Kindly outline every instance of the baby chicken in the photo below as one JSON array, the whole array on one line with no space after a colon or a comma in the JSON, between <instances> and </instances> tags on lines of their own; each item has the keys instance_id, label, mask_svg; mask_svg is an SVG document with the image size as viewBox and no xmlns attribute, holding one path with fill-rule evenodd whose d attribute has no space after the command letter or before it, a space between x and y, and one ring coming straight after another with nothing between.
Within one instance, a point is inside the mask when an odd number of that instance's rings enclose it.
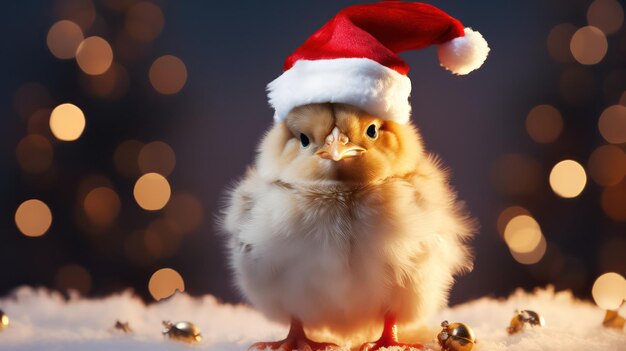
<instances>
[{"instance_id":1,"label":"baby chicken","mask_svg":"<svg viewBox=\"0 0 626 351\"><path fill-rule=\"evenodd\" d=\"M238 287L248 300L268 317L279 322L291 322L291 329L286 339L277 342L257 343L251 349L325 349L333 344L313 342L305 336L303 325L309 331L328 330L346 336L369 331L383 324L383 333L378 341L364 344L360 350L372 350L392 346L410 346L398 342L396 325L422 321L445 304L455 274L471 269L471 256L465 243L473 233L473 225L448 183L448 178L436 158L425 152L418 131L410 124L400 124L371 115L350 105L326 103L304 105L291 110L284 122L275 123L263 139L254 165L231 193L222 224L227 233L230 261Z\"/></svg>"}]
</instances>

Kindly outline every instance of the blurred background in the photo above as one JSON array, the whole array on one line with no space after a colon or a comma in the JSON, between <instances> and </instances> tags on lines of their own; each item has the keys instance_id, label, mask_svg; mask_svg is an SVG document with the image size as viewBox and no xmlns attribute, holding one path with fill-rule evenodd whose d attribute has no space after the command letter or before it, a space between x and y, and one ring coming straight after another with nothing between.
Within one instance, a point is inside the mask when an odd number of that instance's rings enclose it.
<instances>
[{"instance_id":1,"label":"blurred background","mask_svg":"<svg viewBox=\"0 0 626 351\"><path fill-rule=\"evenodd\" d=\"M178 289L193 295L212 294L229 303L241 301L232 285L216 223L226 187L232 186L254 159L256 143L273 122L264 86L280 74L284 58L342 8L357 1L292 1L24 0L4 3L0 16L0 195L0 296L21 285L42 286L66 292L74 289L87 296L100 296L131 288L148 301L163 299ZM452 291L452 304L488 295L505 296L518 287L529 289L550 284L588 299L598 277L597 291L620 285L626 272L626 65L626 31L623 1L612 0L440 1L428 1L482 33L493 48L483 68L467 76L455 77L438 66L435 48L402 54L411 67L413 120L422 132L428 149L440 155L452 172L452 182L482 227L472 244L476 257L474 271L460 278Z\"/></svg>"}]
</instances>

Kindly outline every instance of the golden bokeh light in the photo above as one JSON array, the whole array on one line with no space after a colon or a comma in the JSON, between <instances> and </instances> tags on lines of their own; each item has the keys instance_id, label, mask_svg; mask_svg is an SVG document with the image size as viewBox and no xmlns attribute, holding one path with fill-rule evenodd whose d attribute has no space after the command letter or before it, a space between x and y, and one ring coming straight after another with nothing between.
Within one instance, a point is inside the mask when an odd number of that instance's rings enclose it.
<instances>
[{"instance_id":1,"label":"golden bokeh light","mask_svg":"<svg viewBox=\"0 0 626 351\"><path fill-rule=\"evenodd\" d=\"M587 13L587 19L589 24L598 28L606 34L611 34L617 32L622 26L624 19L624 12L622 6L617 0L595 0L589 7Z\"/></svg>"},{"instance_id":2,"label":"golden bokeh light","mask_svg":"<svg viewBox=\"0 0 626 351\"><path fill-rule=\"evenodd\" d=\"M119 173L128 177L138 177L141 173L138 164L138 156L144 144L142 142L131 139L123 142L118 145L114 153L114 164L116 169Z\"/></svg>"},{"instance_id":3,"label":"golden bokeh light","mask_svg":"<svg viewBox=\"0 0 626 351\"><path fill-rule=\"evenodd\" d=\"M73 290L84 294L90 291L92 286L92 278L90 273L82 266L74 264L69 264L60 268L57 272L55 278L56 287L63 291Z\"/></svg>"},{"instance_id":4,"label":"golden bokeh light","mask_svg":"<svg viewBox=\"0 0 626 351\"><path fill-rule=\"evenodd\" d=\"M573 24L562 23L552 28L548 35L547 42L548 52L554 60L560 63L568 63L574 61L570 48L570 42L573 35L577 29Z\"/></svg>"},{"instance_id":5,"label":"golden bokeh light","mask_svg":"<svg viewBox=\"0 0 626 351\"><path fill-rule=\"evenodd\" d=\"M536 159L528 155L519 153L509 153L501 155L497 158L491 171L491 179L495 187L503 193L510 195L526 195L536 191L541 180L541 165Z\"/></svg>"},{"instance_id":6,"label":"golden bokeh light","mask_svg":"<svg viewBox=\"0 0 626 351\"><path fill-rule=\"evenodd\" d=\"M59 59L70 59L75 57L78 47L84 38L81 28L74 22L67 20L62 20L55 23L49 30L47 36L47 45L52 54Z\"/></svg>"},{"instance_id":7,"label":"golden bokeh light","mask_svg":"<svg viewBox=\"0 0 626 351\"><path fill-rule=\"evenodd\" d=\"M128 73L124 67L114 62L111 67L104 73L100 75L82 75L80 81L83 88L91 95L99 98L116 99L121 97L129 90L130 79Z\"/></svg>"},{"instance_id":8,"label":"golden bokeh light","mask_svg":"<svg viewBox=\"0 0 626 351\"><path fill-rule=\"evenodd\" d=\"M108 226L116 219L120 211L121 203L118 195L115 191L108 187L103 186L92 189L84 198L83 205L84 210L88 218L95 224L101 226Z\"/></svg>"},{"instance_id":9,"label":"golden bokeh light","mask_svg":"<svg viewBox=\"0 0 626 351\"><path fill-rule=\"evenodd\" d=\"M584 168L577 162L573 160L565 160L556 164L552 169L549 178L549 182L552 189L558 196L565 198L573 198L578 196L584 189L587 181L587 177Z\"/></svg>"},{"instance_id":10,"label":"golden bokeh light","mask_svg":"<svg viewBox=\"0 0 626 351\"><path fill-rule=\"evenodd\" d=\"M168 220L175 224L178 229L183 233L188 233L192 232L198 228L202 222L203 218L203 209L199 200L191 194L183 193L173 195L165 209L165 215Z\"/></svg>"},{"instance_id":11,"label":"golden bokeh light","mask_svg":"<svg viewBox=\"0 0 626 351\"><path fill-rule=\"evenodd\" d=\"M52 112L50 116L50 128L54 136L58 139L64 141L73 141L79 138L83 133L86 123L84 115L81 109L70 103L63 103L65 104L58 105Z\"/></svg>"},{"instance_id":12,"label":"golden bokeh light","mask_svg":"<svg viewBox=\"0 0 626 351\"><path fill-rule=\"evenodd\" d=\"M143 146L138 156L138 166L142 173L149 173L151 172L158 173L166 177L172 173L176 163L175 153L169 145L161 141L154 141Z\"/></svg>"},{"instance_id":13,"label":"golden bokeh light","mask_svg":"<svg viewBox=\"0 0 626 351\"><path fill-rule=\"evenodd\" d=\"M164 55L155 60L151 66L149 72L149 79L154 89L161 94L174 94L179 92L185 84L187 79L187 72L186 67L182 60L172 55Z\"/></svg>"},{"instance_id":14,"label":"golden bokeh light","mask_svg":"<svg viewBox=\"0 0 626 351\"><path fill-rule=\"evenodd\" d=\"M621 148L613 145L604 145L595 149L590 156L588 163L588 171L591 178L598 184L602 186L612 186L618 184L626 174L626 155Z\"/></svg>"},{"instance_id":15,"label":"golden bokeh light","mask_svg":"<svg viewBox=\"0 0 626 351\"><path fill-rule=\"evenodd\" d=\"M90 28L93 24L96 18L96 14L95 7L92 0L56 0L54 10L56 17L62 19L66 19L78 24L82 28L83 32Z\"/></svg>"},{"instance_id":16,"label":"golden bokeh light","mask_svg":"<svg viewBox=\"0 0 626 351\"><path fill-rule=\"evenodd\" d=\"M176 291L183 292L185 291L184 281L181 275L173 269L169 268L163 268L156 271L150 278L148 286L149 292L156 301L167 298L173 295Z\"/></svg>"},{"instance_id":17,"label":"golden bokeh light","mask_svg":"<svg viewBox=\"0 0 626 351\"><path fill-rule=\"evenodd\" d=\"M599 307L605 310L616 310L621 306L626 296L626 281L620 274L613 272L603 274L597 278L593 285L592 291L592 295L595 302Z\"/></svg>"},{"instance_id":18,"label":"golden bokeh light","mask_svg":"<svg viewBox=\"0 0 626 351\"><path fill-rule=\"evenodd\" d=\"M608 43L605 34L598 28L591 26L586 26L577 30L572 37L570 44L570 48L573 56L580 64L591 65L599 63L604 57L608 49Z\"/></svg>"},{"instance_id":19,"label":"golden bokeh light","mask_svg":"<svg viewBox=\"0 0 626 351\"><path fill-rule=\"evenodd\" d=\"M44 137L36 134L32 134L23 138L18 144L16 150L16 156L18 163L23 170L28 173L42 173L49 169L53 160L53 149L51 143Z\"/></svg>"},{"instance_id":20,"label":"golden bokeh light","mask_svg":"<svg viewBox=\"0 0 626 351\"><path fill-rule=\"evenodd\" d=\"M139 206L144 209L153 211L162 209L167 203L171 194L171 188L166 178L157 173L148 173L140 177L137 181L134 187L134 197Z\"/></svg>"},{"instance_id":21,"label":"golden bokeh light","mask_svg":"<svg viewBox=\"0 0 626 351\"><path fill-rule=\"evenodd\" d=\"M496 222L498 233L503 237L506 226L511 219L520 215L524 215L531 216L531 213L526 209L520 206L512 206L503 210L498 217Z\"/></svg>"},{"instance_id":22,"label":"golden bokeh light","mask_svg":"<svg viewBox=\"0 0 626 351\"><path fill-rule=\"evenodd\" d=\"M14 106L15 110L22 118L27 119L31 117L31 115L41 109L50 107L52 100L49 92L47 88L41 84L36 82L29 82L21 85L16 91L14 98Z\"/></svg>"},{"instance_id":23,"label":"golden bokeh light","mask_svg":"<svg viewBox=\"0 0 626 351\"><path fill-rule=\"evenodd\" d=\"M544 236L542 234L538 245L531 251L526 253L514 251L515 250L510 250L512 257L519 263L527 265L535 264L539 262L544 256L546 252L547 248L547 243Z\"/></svg>"},{"instance_id":24,"label":"golden bokeh light","mask_svg":"<svg viewBox=\"0 0 626 351\"><path fill-rule=\"evenodd\" d=\"M76 61L83 72L90 75L99 75L104 73L111 67L113 60L113 52L111 47L105 39L97 36L93 36L85 39L81 42L76 52Z\"/></svg>"},{"instance_id":25,"label":"golden bokeh light","mask_svg":"<svg viewBox=\"0 0 626 351\"><path fill-rule=\"evenodd\" d=\"M598 123L598 127L601 134L606 141L613 144L620 144L626 142L626 106L618 105L612 105L604 110L599 119Z\"/></svg>"},{"instance_id":26,"label":"golden bokeh light","mask_svg":"<svg viewBox=\"0 0 626 351\"><path fill-rule=\"evenodd\" d=\"M554 107L550 105L545 104L536 106L528 113L526 121L526 128L530 137L537 143L550 143L555 141L561 133L563 128L563 120L560 112Z\"/></svg>"},{"instance_id":27,"label":"golden bokeh light","mask_svg":"<svg viewBox=\"0 0 626 351\"><path fill-rule=\"evenodd\" d=\"M131 38L140 42L152 42L161 32L164 25L164 19L163 14L159 6L151 2L145 1L135 4L127 10L125 21L125 30Z\"/></svg>"},{"instance_id":28,"label":"golden bokeh light","mask_svg":"<svg viewBox=\"0 0 626 351\"><path fill-rule=\"evenodd\" d=\"M17 209L15 215L15 221L16 225L22 234L31 237L38 237L44 235L50 227L52 222L52 214L48 206L40 200L36 199L31 199L23 202Z\"/></svg>"},{"instance_id":29,"label":"golden bokeh light","mask_svg":"<svg viewBox=\"0 0 626 351\"><path fill-rule=\"evenodd\" d=\"M603 210L608 217L616 221L626 221L626 179L624 179L616 185L604 188L601 197L601 205Z\"/></svg>"},{"instance_id":30,"label":"golden bokeh light","mask_svg":"<svg viewBox=\"0 0 626 351\"><path fill-rule=\"evenodd\" d=\"M510 250L519 253L530 253L534 251L540 243L543 236L539 225L535 219L528 215L518 215L510 220L507 224L504 231L504 238Z\"/></svg>"}]
</instances>

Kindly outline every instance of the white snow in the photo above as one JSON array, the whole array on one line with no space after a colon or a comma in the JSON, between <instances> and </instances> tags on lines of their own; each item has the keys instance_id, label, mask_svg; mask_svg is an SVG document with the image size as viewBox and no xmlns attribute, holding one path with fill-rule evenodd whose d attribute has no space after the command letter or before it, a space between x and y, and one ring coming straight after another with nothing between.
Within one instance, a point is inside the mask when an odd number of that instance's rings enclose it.
<instances>
[{"instance_id":1,"label":"white snow","mask_svg":"<svg viewBox=\"0 0 626 351\"><path fill-rule=\"evenodd\" d=\"M142 301L128 292L101 299L87 299L74 296L67 302L57 293L24 287L17 290L9 297L0 299L0 308L10 317L10 327L0 332L0 350L85 350L94 351L107 350L166 351L187 350L246 350L252 342L282 339L288 328L271 322L248 306L221 303L211 296L194 298L181 294L162 302L146 306ZM479 339L474 351L499 350L521 351L548 350L588 351L595 350L626 350L626 332L604 328L601 324L605 313L592 303L574 299L569 291L555 292L549 288L529 293L519 291L504 300L485 298L446 309L429 323L432 336L426 341L431 349L439 350L434 341L442 320L467 323ZM203 342L193 346L165 339L161 334L163 320L193 322L202 330ZM510 337L505 330L517 308L535 310L544 316L547 324L545 328L529 330ZM112 328L117 319L129 322L134 334L124 334ZM626 311L622 307L622 316Z\"/></svg>"}]
</instances>

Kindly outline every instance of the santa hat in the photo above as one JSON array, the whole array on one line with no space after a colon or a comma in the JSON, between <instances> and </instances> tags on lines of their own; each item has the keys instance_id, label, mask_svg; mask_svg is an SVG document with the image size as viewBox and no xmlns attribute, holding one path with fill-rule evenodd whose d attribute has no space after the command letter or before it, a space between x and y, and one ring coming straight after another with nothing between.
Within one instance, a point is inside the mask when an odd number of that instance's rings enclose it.
<instances>
[{"instance_id":1,"label":"santa hat","mask_svg":"<svg viewBox=\"0 0 626 351\"><path fill-rule=\"evenodd\" d=\"M464 75L480 67L485 60L490 49L481 34L463 26L461 22L433 6L421 3L408 3L397 1L386 1L372 4L351 6L341 11L286 59L283 74L269 84L267 88L270 105L275 109L274 121L282 122L293 108L310 103L346 103L360 108L374 115L400 123L408 123L411 108L408 99L411 89L411 83L407 75L410 67L396 54L408 50L416 50L437 44L440 65L455 74Z\"/></svg>"}]
</instances>

